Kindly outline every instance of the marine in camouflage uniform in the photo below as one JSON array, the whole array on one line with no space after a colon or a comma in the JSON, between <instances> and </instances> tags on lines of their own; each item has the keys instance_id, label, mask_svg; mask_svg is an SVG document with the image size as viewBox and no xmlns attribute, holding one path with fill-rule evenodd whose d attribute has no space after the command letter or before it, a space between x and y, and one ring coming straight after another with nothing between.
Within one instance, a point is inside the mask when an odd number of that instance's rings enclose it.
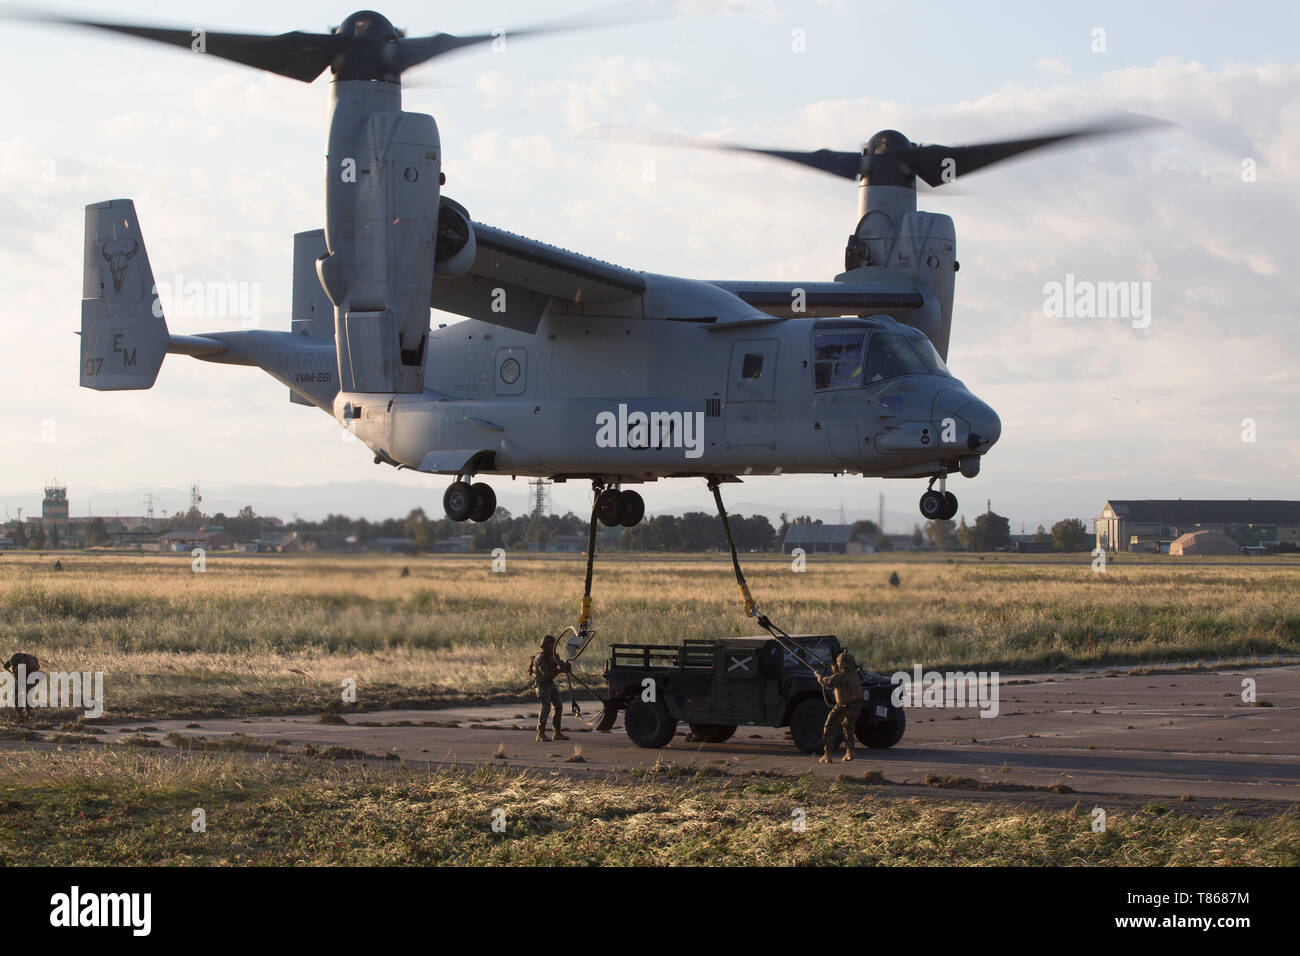
<instances>
[{"instance_id":1,"label":"marine in camouflage uniform","mask_svg":"<svg viewBox=\"0 0 1300 956\"><path fill-rule=\"evenodd\" d=\"M3 664L4 669L12 674L17 682L20 675L19 667L25 668L25 677L30 682L31 677L40 670L38 659L34 655L23 653L16 653ZM30 708L25 706L17 709L19 719L27 719L30 715ZM17 699L17 683L15 684L15 699Z\"/></svg>"},{"instance_id":2,"label":"marine in camouflage uniform","mask_svg":"<svg viewBox=\"0 0 1300 956\"><path fill-rule=\"evenodd\" d=\"M843 761L851 761L853 757L856 724L863 705L863 689L855 661L851 654L844 652L838 656L834 669L830 675L818 678L821 684L833 692L835 702L828 716L823 732L824 750L818 762L829 763L834 749L831 744L832 733L837 724L842 726L846 751Z\"/></svg>"},{"instance_id":3,"label":"marine in camouflage uniform","mask_svg":"<svg viewBox=\"0 0 1300 956\"><path fill-rule=\"evenodd\" d=\"M558 675L570 671L572 665L561 660L555 652L555 637L547 634L541 641L540 652L530 661L529 670L538 698L541 703L537 727L537 741L544 741L548 739L545 732L548 717L554 708L554 740L568 740L567 736L561 732L562 716L562 703L554 681Z\"/></svg>"}]
</instances>

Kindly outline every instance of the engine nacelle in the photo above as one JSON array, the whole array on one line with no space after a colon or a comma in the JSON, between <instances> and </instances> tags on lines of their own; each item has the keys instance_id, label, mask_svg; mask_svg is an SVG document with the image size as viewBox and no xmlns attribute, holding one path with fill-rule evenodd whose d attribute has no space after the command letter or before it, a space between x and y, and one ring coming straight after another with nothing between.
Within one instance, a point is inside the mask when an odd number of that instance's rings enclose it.
<instances>
[{"instance_id":1,"label":"engine nacelle","mask_svg":"<svg viewBox=\"0 0 1300 956\"><path fill-rule=\"evenodd\" d=\"M466 274L472 265L477 253L477 247L472 221L467 211L463 207L446 197L441 197L438 214L435 256L435 274L440 277L457 278Z\"/></svg>"},{"instance_id":2,"label":"engine nacelle","mask_svg":"<svg viewBox=\"0 0 1300 956\"><path fill-rule=\"evenodd\" d=\"M439 208L441 160L437 129L432 116L400 111L400 86L380 81L336 80L330 86L334 102L326 170L326 256L316 266L320 280L334 307L340 386L344 391L420 393L423 389L425 347L429 328L429 298L434 276L435 233Z\"/></svg>"}]
</instances>

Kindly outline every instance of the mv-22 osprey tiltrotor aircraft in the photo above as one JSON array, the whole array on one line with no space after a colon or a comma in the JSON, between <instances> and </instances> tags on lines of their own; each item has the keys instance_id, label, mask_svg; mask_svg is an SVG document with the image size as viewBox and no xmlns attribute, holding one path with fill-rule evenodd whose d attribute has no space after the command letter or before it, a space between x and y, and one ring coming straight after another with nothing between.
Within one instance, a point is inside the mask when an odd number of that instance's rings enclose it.
<instances>
[{"instance_id":1,"label":"mv-22 osprey tiltrotor aircraft","mask_svg":"<svg viewBox=\"0 0 1300 956\"><path fill-rule=\"evenodd\" d=\"M133 202L117 199L87 206L80 370L82 386L102 390L150 388L166 353L186 354L208 362L257 366L290 388L292 402L319 407L364 441L378 463L454 477L443 498L450 519L485 521L495 510L495 494L474 476L503 475L592 480L598 493L594 513L606 525L635 525L645 513L642 498L627 486L669 477L706 477L712 485L750 475L858 473L865 476L929 479L919 510L927 519L951 519L959 506L944 482L954 472L972 479L1002 430L998 415L946 368L957 263L952 219L916 209L917 178L933 187L1031 149L1140 125L1127 118L1032 139L960 147L918 146L896 131L877 132L859 152L794 152L721 145L805 165L859 183L858 220L847 246L844 271L832 281L701 281L630 270L478 223L463 206L440 193L442 149L433 116L401 110L402 72L443 54L494 39L494 35L407 37L377 12L355 12L329 34L243 35L115 24L37 15L48 21L99 28L194 49L306 82L331 69L331 111L325 177L325 228L295 235L292 331L234 331L182 336L168 333ZM466 316L470 321L430 328L430 308Z\"/></svg>"}]
</instances>

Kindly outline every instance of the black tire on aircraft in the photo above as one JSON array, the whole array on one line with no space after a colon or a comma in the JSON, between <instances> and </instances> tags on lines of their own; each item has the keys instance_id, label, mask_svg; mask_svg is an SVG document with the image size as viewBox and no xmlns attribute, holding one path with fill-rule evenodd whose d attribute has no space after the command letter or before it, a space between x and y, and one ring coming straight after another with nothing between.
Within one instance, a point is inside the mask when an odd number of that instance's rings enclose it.
<instances>
[{"instance_id":1,"label":"black tire on aircraft","mask_svg":"<svg viewBox=\"0 0 1300 956\"><path fill-rule=\"evenodd\" d=\"M625 507L623 493L615 489L606 489L599 494L596 501L596 512L600 523L608 527L619 525L623 520Z\"/></svg>"},{"instance_id":2,"label":"black tire on aircraft","mask_svg":"<svg viewBox=\"0 0 1300 956\"><path fill-rule=\"evenodd\" d=\"M957 514L958 508L958 501L955 495L950 492L944 492L944 498L946 503L946 507L942 517L943 520L950 520Z\"/></svg>"},{"instance_id":3,"label":"black tire on aircraft","mask_svg":"<svg viewBox=\"0 0 1300 956\"><path fill-rule=\"evenodd\" d=\"M492 488L484 482L477 482L470 487L473 499L473 506L469 515L470 520L477 522L487 521L494 513L496 506L496 497Z\"/></svg>"},{"instance_id":4,"label":"black tire on aircraft","mask_svg":"<svg viewBox=\"0 0 1300 956\"><path fill-rule=\"evenodd\" d=\"M444 509L448 518L458 522L467 520L474 508L475 498L470 483L462 481L457 481L449 485L444 494Z\"/></svg>"},{"instance_id":5,"label":"black tire on aircraft","mask_svg":"<svg viewBox=\"0 0 1300 956\"><path fill-rule=\"evenodd\" d=\"M644 500L636 491L622 491L624 513L621 524L626 527L633 527L640 523L644 516L645 510Z\"/></svg>"},{"instance_id":6,"label":"black tire on aircraft","mask_svg":"<svg viewBox=\"0 0 1300 956\"><path fill-rule=\"evenodd\" d=\"M937 491L929 490L922 495L920 501L920 511L925 518L932 520L941 518L947 506L944 496Z\"/></svg>"}]
</instances>

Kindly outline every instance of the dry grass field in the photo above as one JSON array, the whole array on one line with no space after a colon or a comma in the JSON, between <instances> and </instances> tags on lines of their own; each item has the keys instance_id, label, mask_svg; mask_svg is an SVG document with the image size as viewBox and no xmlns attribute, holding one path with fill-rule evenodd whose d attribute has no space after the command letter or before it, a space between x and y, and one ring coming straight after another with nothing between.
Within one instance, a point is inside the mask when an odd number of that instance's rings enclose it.
<instances>
[{"instance_id":1,"label":"dry grass field","mask_svg":"<svg viewBox=\"0 0 1300 956\"><path fill-rule=\"evenodd\" d=\"M111 738L61 712L45 710L22 728L6 713L0 727L0 864L156 865L327 864L837 864L1296 865L1300 817L1292 810L1242 815L1235 806L1156 805L1115 810L1104 834L1090 831L1088 804L1005 801L993 806L945 794L913 798L860 775L719 776L667 767L578 776L498 769L438 770L309 748L299 751L240 737L177 749L139 738ZM52 670L103 671L107 720L317 712L339 708L343 679L355 678L362 710L519 696L537 636L576 620L583 570L580 556L510 556L506 573L492 573L488 557L268 556L209 555L204 573L192 573L188 556L62 555L63 572L47 554L0 553L0 652L30 651ZM956 666L1019 671L1138 664L1184 666L1217 659L1268 661L1300 655L1300 562L1272 568L1252 561L1119 563L1096 575L1086 560L909 556L811 561L802 575L776 557L746 559L751 585L766 611L790 632L835 632L873 669ZM599 639L580 662L583 676L596 681L609 642L670 642L689 636L750 634L725 555L603 558L597 564L595 610ZM207 834L189 829L194 807L207 812ZM794 808L806 812L807 830L796 834L789 822ZM505 833L490 829L495 807L506 812Z\"/></svg>"},{"instance_id":2,"label":"dry grass field","mask_svg":"<svg viewBox=\"0 0 1300 956\"><path fill-rule=\"evenodd\" d=\"M1106 832L1091 832L1089 803L1054 809L1013 804L983 805L935 799L885 797L863 777L710 778L671 773L575 777L498 769L434 771L335 763L300 757L245 758L237 754L172 755L117 747L10 753L0 769L0 864L87 865L684 865L1298 865L1300 815L1293 811L1246 817L1226 808L1205 816L1177 813L1159 802L1109 815ZM190 827L195 807L205 811L208 831L197 835ZM806 829L797 833L791 821L794 809L802 810ZM492 831L493 811L500 808L505 832Z\"/></svg>"},{"instance_id":3,"label":"dry grass field","mask_svg":"<svg viewBox=\"0 0 1300 956\"><path fill-rule=\"evenodd\" d=\"M361 709L515 696L526 681L526 662L540 635L576 621L585 560L580 556L509 556L506 573L493 573L485 556L288 556L208 555L206 572L192 572L189 556L61 555L65 571L54 571L52 555L0 553L0 652L30 651L51 669L104 672L108 719L304 712L337 706L344 678L356 679ZM1150 564L1122 559L1096 574L1085 557L1045 561L1040 558L900 555L849 559L810 558L805 573L792 573L788 559L749 555L745 562L752 589L766 612L788 632L834 632L873 670L960 666L1009 672L1142 663L1165 664L1223 659L1262 662L1300 654L1300 560L1276 568L1251 560L1146 559ZM596 566L594 615L599 637L580 662L583 677L596 680L609 642L671 642L686 637L754 634L758 629L744 616L725 554L697 556L600 556ZM887 585L893 570L901 575L900 587Z\"/></svg>"}]
</instances>

